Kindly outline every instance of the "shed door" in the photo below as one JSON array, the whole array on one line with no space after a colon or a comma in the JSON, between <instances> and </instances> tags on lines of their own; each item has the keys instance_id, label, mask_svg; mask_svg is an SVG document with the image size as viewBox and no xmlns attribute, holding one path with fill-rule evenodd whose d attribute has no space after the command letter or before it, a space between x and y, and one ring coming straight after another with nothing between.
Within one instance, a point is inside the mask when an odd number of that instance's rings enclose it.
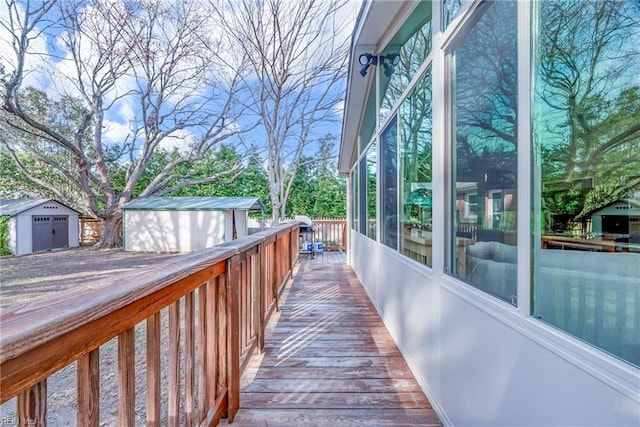
<instances>
[{"instance_id":1,"label":"shed door","mask_svg":"<svg viewBox=\"0 0 640 427\"><path fill-rule=\"evenodd\" d=\"M53 217L49 216L33 216L32 221L33 225L32 230L32 251L34 252L52 249L53 245L53 230L52 221Z\"/></svg>"},{"instance_id":2,"label":"shed door","mask_svg":"<svg viewBox=\"0 0 640 427\"><path fill-rule=\"evenodd\" d=\"M32 223L32 251L34 252L54 249L68 246L68 216L33 216Z\"/></svg>"},{"instance_id":3,"label":"shed door","mask_svg":"<svg viewBox=\"0 0 640 427\"><path fill-rule=\"evenodd\" d=\"M53 248L63 248L68 246L68 216L54 216L52 224L53 230Z\"/></svg>"}]
</instances>

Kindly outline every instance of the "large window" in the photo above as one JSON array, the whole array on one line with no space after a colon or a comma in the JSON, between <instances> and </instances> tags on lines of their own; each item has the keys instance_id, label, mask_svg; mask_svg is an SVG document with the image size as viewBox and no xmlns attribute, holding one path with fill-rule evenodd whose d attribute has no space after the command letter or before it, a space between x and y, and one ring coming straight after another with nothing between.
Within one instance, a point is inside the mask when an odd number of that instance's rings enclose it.
<instances>
[{"instance_id":1,"label":"large window","mask_svg":"<svg viewBox=\"0 0 640 427\"><path fill-rule=\"evenodd\" d=\"M359 210L358 208L359 204L358 181L358 168L357 163L350 175L351 177L352 188L351 189L352 213L352 221L351 228L358 231L358 214Z\"/></svg>"},{"instance_id":2,"label":"large window","mask_svg":"<svg viewBox=\"0 0 640 427\"><path fill-rule=\"evenodd\" d=\"M380 55L378 73L380 84L380 123L384 122L400 99L402 94L409 84L431 51L432 41L431 16L431 2L424 1L418 3L415 9Z\"/></svg>"},{"instance_id":3,"label":"large window","mask_svg":"<svg viewBox=\"0 0 640 427\"><path fill-rule=\"evenodd\" d=\"M515 122L517 101L516 62L516 1L498 1L480 5L475 18L462 31L449 50L452 73L452 136L451 220L452 226L450 248L451 257L450 270L455 276L480 289L513 304L517 303L516 229L517 143Z\"/></svg>"},{"instance_id":4,"label":"large window","mask_svg":"<svg viewBox=\"0 0 640 427\"><path fill-rule=\"evenodd\" d=\"M377 157L376 144L374 140L370 145L366 153L366 206L366 235L371 239L376 240L376 227L377 223L376 219L377 185Z\"/></svg>"},{"instance_id":5,"label":"large window","mask_svg":"<svg viewBox=\"0 0 640 427\"><path fill-rule=\"evenodd\" d=\"M443 0L443 15L442 19L444 29L453 21L455 17L459 15L462 10L464 9L464 5L469 3L473 0Z\"/></svg>"},{"instance_id":6,"label":"large window","mask_svg":"<svg viewBox=\"0 0 640 427\"><path fill-rule=\"evenodd\" d=\"M535 3L537 15L534 56L533 151L534 164L533 193L534 228L533 279L533 312L538 318L640 367L640 79L640 9L637 2L576 2L548 0Z\"/></svg>"},{"instance_id":7,"label":"large window","mask_svg":"<svg viewBox=\"0 0 640 427\"><path fill-rule=\"evenodd\" d=\"M374 134L376 126L376 107L375 84L371 84L365 108L365 112L362 123L360 128L359 137L360 144L358 154L363 153L367 145L371 140Z\"/></svg>"},{"instance_id":8,"label":"large window","mask_svg":"<svg viewBox=\"0 0 640 427\"><path fill-rule=\"evenodd\" d=\"M429 70L421 79L401 106L399 112L401 122L400 126L401 146L401 220L401 230L400 249L403 254L428 266L432 266L432 106L431 71Z\"/></svg>"},{"instance_id":9,"label":"large window","mask_svg":"<svg viewBox=\"0 0 640 427\"><path fill-rule=\"evenodd\" d=\"M380 138L381 150L381 226L381 242L396 250L398 246L398 201L397 178L397 119L395 116L382 133Z\"/></svg>"}]
</instances>

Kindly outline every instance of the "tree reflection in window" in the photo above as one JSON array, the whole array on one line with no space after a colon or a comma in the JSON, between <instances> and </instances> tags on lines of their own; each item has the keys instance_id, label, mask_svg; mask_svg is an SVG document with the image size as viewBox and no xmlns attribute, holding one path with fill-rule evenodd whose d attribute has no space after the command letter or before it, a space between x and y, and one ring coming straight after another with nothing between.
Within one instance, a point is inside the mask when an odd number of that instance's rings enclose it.
<instances>
[{"instance_id":1,"label":"tree reflection in window","mask_svg":"<svg viewBox=\"0 0 640 427\"><path fill-rule=\"evenodd\" d=\"M455 143L453 165L454 200L453 219L453 269L455 275L471 284L512 304L516 304L516 220L517 154L516 149L517 63L516 1L499 1L480 5L474 18L452 46L453 92L453 139Z\"/></svg>"},{"instance_id":2,"label":"tree reflection in window","mask_svg":"<svg viewBox=\"0 0 640 427\"><path fill-rule=\"evenodd\" d=\"M380 208L381 226L381 242L393 249L398 249L398 215L397 164L397 115L387 126L380 136L381 159L380 160L381 171L380 182L380 195L381 204Z\"/></svg>"},{"instance_id":3,"label":"tree reflection in window","mask_svg":"<svg viewBox=\"0 0 640 427\"><path fill-rule=\"evenodd\" d=\"M397 64L389 69L391 73L378 72L380 83L380 120L381 124L388 116L431 51L432 41L431 12L431 2L419 2L418 6L384 50L381 55L382 60L388 62L395 58Z\"/></svg>"},{"instance_id":4,"label":"tree reflection in window","mask_svg":"<svg viewBox=\"0 0 640 427\"><path fill-rule=\"evenodd\" d=\"M462 5L471 1L472 0L444 0L443 5L443 27L446 29L448 26L459 13L462 9Z\"/></svg>"},{"instance_id":5,"label":"tree reflection in window","mask_svg":"<svg viewBox=\"0 0 640 427\"><path fill-rule=\"evenodd\" d=\"M541 207L544 212L544 233L582 234L603 233L592 228L589 220L592 213L615 201L632 197L640 190L640 66L640 6L635 2L566 2L551 1L540 4L541 23L537 55L535 103L536 125L534 134L542 184Z\"/></svg>"},{"instance_id":6,"label":"tree reflection in window","mask_svg":"<svg viewBox=\"0 0 640 427\"><path fill-rule=\"evenodd\" d=\"M432 266L432 129L432 99L431 70L428 70L415 87L400 108L401 166L401 232L400 249L402 253L428 266Z\"/></svg>"},{"instance_id":7,"label":"tree reflection in window","mask_svg":"<svg viewBox=\"0 0 640 427\"><path fill-rule=\"evenodd\" d=\"M369 147L366 154L366 216L367 220L366 229L366 235L371 239L376 240L376 221L377 215L376 211L377 191L377 153L376 144L374 141Z\"/></svg>"},{"instance_id":8,"label":"tree reflection in window","mask_svg":"<svg viewBox=\"0 0 640 427\"><path fill-rule=\"evenodd\" d=\"M640 82L640 4L636 1L614 1L582 2L550 0L536 3L538 19L534 53L533 154L534 158L533 203L534 221L533 306L536 317L635 365L640 366Z\"/></svg>"}]
</instances>

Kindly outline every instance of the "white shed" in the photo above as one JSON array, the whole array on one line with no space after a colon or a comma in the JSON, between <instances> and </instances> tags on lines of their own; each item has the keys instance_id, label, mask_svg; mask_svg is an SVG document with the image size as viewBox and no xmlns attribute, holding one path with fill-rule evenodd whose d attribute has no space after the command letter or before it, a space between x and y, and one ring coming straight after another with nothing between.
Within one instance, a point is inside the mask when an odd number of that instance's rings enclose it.
<instances>
[{"instance_id":1,"label":"white shed","mask_svg":"<svg viewBox=\"0 0 640 427\"><path fill-rule=\"evenodd\" d=\"M617 200L603 207L591 214L592 222L592 232L596 235L612 238L617 238L628 239L632 243L640 243L640 199L630 199Z\"/></svg>"},{"instance_id":2,"label":"white shed","mask_svg":"<svg viewBox=\"0 0 640 427\"><path fill-rule=\"evenodd\" d=\"M79 246L79 212L61 203L51 199L0 199L0 216L9 216L8 227L8 245L13 254L20 255L61 248Z\"/></svg>"},{"instance_id":3,"label":"white shed","mask_svg":"<svg viewBox=\"0 0 640 427\"><path fill-rule=\"evenodd\" d=\"M186 252L198 250L248 235L248 211L264 211L264 206L258 198L252 197L150 197L135 200L123 206L123 246L125 251L170 252Z\"/></svg>"}]
</instances>

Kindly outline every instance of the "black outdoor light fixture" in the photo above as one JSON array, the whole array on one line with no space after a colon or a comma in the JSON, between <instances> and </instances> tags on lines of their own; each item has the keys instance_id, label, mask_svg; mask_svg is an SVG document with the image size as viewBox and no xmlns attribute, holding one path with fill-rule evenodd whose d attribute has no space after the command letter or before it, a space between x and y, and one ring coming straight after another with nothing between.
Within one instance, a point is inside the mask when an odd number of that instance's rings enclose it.
<instances>
[{"instance_id":1,"label":"black outdoor light fixture","mask_svg":"<svg viewBox=\"0 0 640 427\"><path fill-rule=\"evenodd\" d=\"M392 53L385 56L380 56L384 69L384 73L386 77L391 77L400 61L400 55L397 53Z\"/></svg>"},{"instance_id":2,"label":"black outdoor light fixture","mask_svg":"<svg viewBox=\"0 0 640 427\"><path fill-rule=\"evenodd\" d=\"M379 62L383 65L384 69L384 73L386 77L390 77L393 73L400 60L400 55L397 53L393 53L386 55L374 55L370 53L364 53L359 56L359 62L362 67L360 68L359 72L361 76L365 77L367 73L370 66L375 65Z\"/></svg>"},{"instance_id":3,"label":"black outdoor light fixture","mask_svg":"<svg viewBox=\"0 0 640 427\"><path fill-rule=\"evenodd\" d=\"M378 57L369 53L364 53L359 56L359 62L362 66L359 71L362 77L365 77L370 66L373 65L377 65L378 59Z\"/></svg>"}]
</instances>

